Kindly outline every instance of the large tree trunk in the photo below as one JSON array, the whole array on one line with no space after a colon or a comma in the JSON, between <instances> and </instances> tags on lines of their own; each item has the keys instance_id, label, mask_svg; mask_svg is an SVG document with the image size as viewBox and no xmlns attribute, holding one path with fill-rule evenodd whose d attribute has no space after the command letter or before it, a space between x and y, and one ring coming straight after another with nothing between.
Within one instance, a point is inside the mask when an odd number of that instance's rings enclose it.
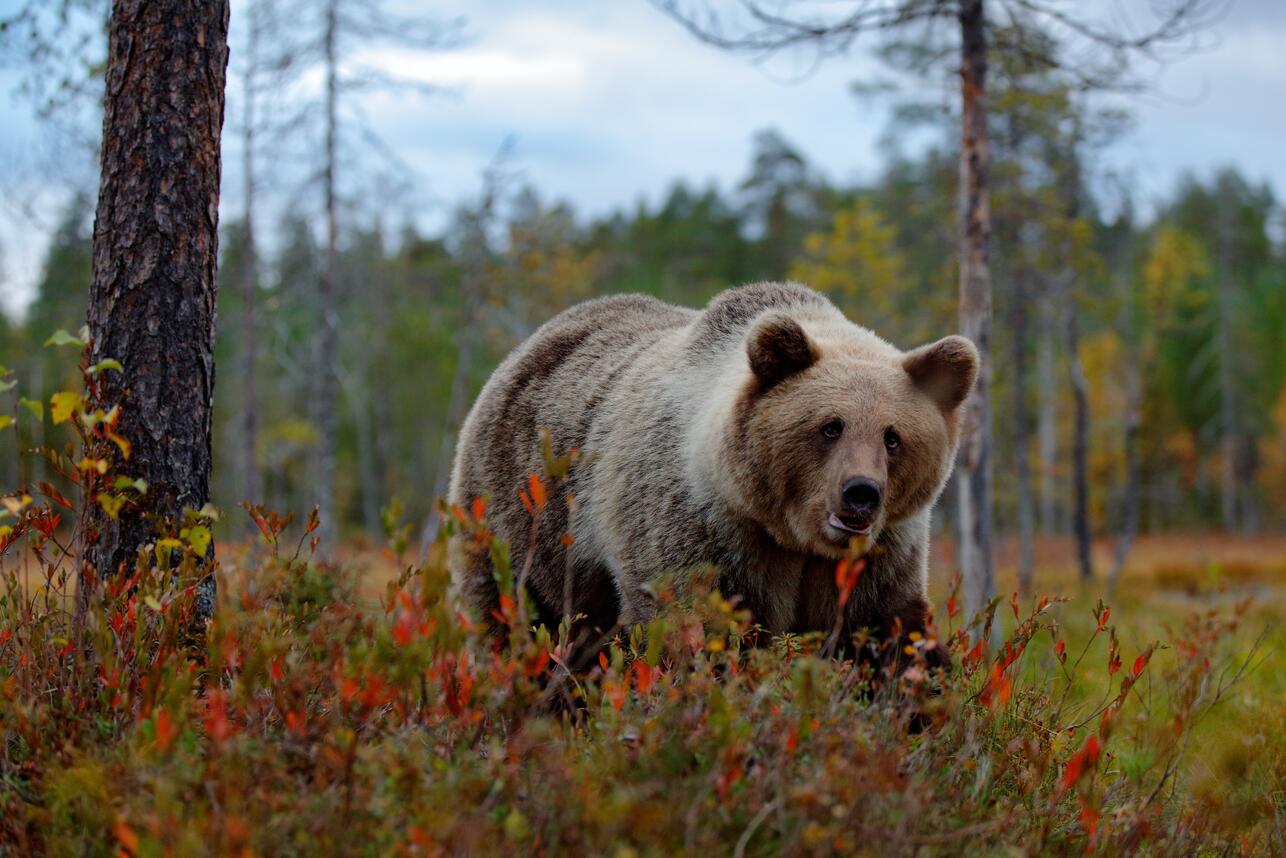
<instances>
[{"instance_id":1,"label":"large tree trunk","mask_svg":"<svg viewBox=\"0 0 1286 858\"><path fill-rule=\"evenodd\" d=\"M210 475L221 131L224 115L229 7L227 0L115 0L110 22L99 196L93 234L93 270L88 319L95 361L113 357L125 370L101 374L104 399L123 406L117 431L133 445L129 461L117 461L122 471L149 483L137 509L126 506L115 520L93 505L88 521L88 559L100 577L116 573L124 564L132 567L141 548L157 536L150 515L177 523L185 508L200 509L208 500ZM197 609L208 617L213 607L213 580L204 587Z\"/></svg>"},{"instance_id":2,"label":"large tree trunk","mask_svg":"<svg viewBox=\"0 0 1286 858\"><path fill-rule=\"evenodd\" d=\"M1067 297L1067 316L1066 329L1069 372L1073 394L1074 415L1073 422L1073 530L1076 543L1079 572L1082 579L1088 581L1093 577L1091 536L1088 507L1088 435L1089 429L1088 386L1079 355L1079 324L1075 298L1069 287Z\"/></svg>"},{"instance_id":3,"label":"large tree trunk","mask_svg":"<svg viewBox=\"0 0 1286 858\"><path fill-rule=\"evenodd\" d=\"M1013 434L1019 539L1018 580L1020 592L1026 597L1031 594L1034 564L1034 492L1030 456L1031 426L1028 384L1027 328L1028 316L1026 270L1019 269L1013 281L1011 328L1013 369Z\"/></svg>"},{"instance_id":4,"label":"large tree trunk","mask_svg":"<svg viewBox=\"0 0 1286 858\"><path fill-rule=\"evenodd\" d=\"M964 584L966 617L972 618L986 604L995 591L992 549L992 480L990 386L991 299L988 260L990 224L988 179L989 161L985 91L987 55L983 0L961 0L959 8L961 39L962 145L960 159L959 217L960 241L959 321L961 333L975 342L981 357L977 384L964 404L964 427L958 462L960 541L959 557Z\"/></svg>"},{"instance_id":5,"label":"large tree trunk","mask_svg":"<svg viewBox=\"0 0 1286 858\"><path fill-rule=\"evenodd\" d=\"M335 511L335 479L338 423L337 406L337 335L336 296L338 252L337 194L336 190L338 115L338 13L336 0L330 0L327 6L324 39L325 89L325 130L323 179L326 232L326 242L322 269L319 275L317 344L316 353L317 391L315 404L319 436L317 479L317 500L322 526L322 557L330 557L339 532Z\"/></svg>"},{"instance_id":6,"label":"large tree trunk","mask_svg":"<svg viewBox=\"0 0 1286 858\"><path fill-rule=\"evenodd\" d=\"M262 482L257 457L257 374L256 370L258 350L257 327L257 248L255 240L255 192L256 100L259 24L252 12L249 25L247 47L247 64L243 82L243 189L244 199L243 222L244 236L243 263L239 281L241 304L240 333L241 417L238 465L240 471L239 488L243 496L241 500L256 503L263 502ZM246 518L246 528L252 523Z\"/></svg>"}]
</instances>

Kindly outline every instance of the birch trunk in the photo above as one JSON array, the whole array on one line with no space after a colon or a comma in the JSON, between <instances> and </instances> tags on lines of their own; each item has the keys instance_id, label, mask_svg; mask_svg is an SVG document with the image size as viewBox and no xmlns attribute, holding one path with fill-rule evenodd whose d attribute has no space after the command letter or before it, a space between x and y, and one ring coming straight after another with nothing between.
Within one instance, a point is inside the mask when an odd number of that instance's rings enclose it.
<instances>
[{"instance_id":1,"label":"birch trunk","mask_svg":"<svg viewBox=\"0 0 1286 858\"><path fill-rule=\"evenodd\" d=\"M981 353L977 384L963 405L963 433L957 467L959 494L960 543L959 557L963 579L966 616L971 619L985 605L995 592L992 546L991 378L990 347L992 314L988 254L990 223L988 178L989 162L985 89L987 66L986 26L983 0L961 0L958 13L961 37L962 144L960 157L959 220L960 238L959 331L974 342Z\"/></svg>"},{"instance_id":2,"label":"birch trunk","mask_svg":"<svg viewBox=\"0 0 1286 858\"><path fill-rule=\"evenodd\" d=\"M323 184L326 236L322 268L319 272L316 345L316 417L319 439L317 466L317 502L321 524L320 554L324 558L331 558L339 532L335 503L335 479L338 423L337 406L337 332L336 297L338 254L337 193L336 189L338 117L338 17L337 0L329 0L326 9L326 20L323 41L325 88L324 110L325 114Z\"/></svg>"}]
</instances>

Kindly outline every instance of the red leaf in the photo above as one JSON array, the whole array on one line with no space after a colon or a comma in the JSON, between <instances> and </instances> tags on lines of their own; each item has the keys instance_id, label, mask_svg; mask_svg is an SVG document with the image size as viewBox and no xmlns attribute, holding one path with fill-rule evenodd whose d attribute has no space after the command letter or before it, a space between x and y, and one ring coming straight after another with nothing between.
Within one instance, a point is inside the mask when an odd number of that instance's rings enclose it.
<instances>
[{"instance_id":1,"label":"red leaf","mask_svg":"<svg viewBox=\"0 0 1286 858\"><path fill-rule=\"evenodd\" d=\"M167 751L177 733L168 712L163 708L158 710L154 722L157 746L162 751Z\"/></svg>"},{"instance_id":2,"label":"red leaf","mask_svg":"<svg viewBox=\"0 0 1286 858\"><path fill-rule=\"evenodd\" d=\"M534 472L529 475L528 484L529 494L537 509L539 510L543 509L547 502L547 496L544 484L539 476Z\"/></svg>"},{"instance_id":3,"label":"red leaf","mask_svg":"<svg viewBox=\"0 0 1286 858\"><path fill-rule=\"evenodd\" d=\"M835 580L839 595L839 602L841 606L846 605L865 566L865 558L859 558L851 561L846 558L838 562L835 573Z\"/></svg>"},{"instance_id":4,"label":"red leaf","mask_svg":"<svg viewBox=\"0 0 1286 858\"><path fill-rule=\"evenodd\" d=\"M598 658L600 666L604 673L610 672L610 665L605 653L600 651Z\"/></svg>"},{"instance_id":5,"label":"red leaf","mask_svg":"<svg viewBox=\"0 0 1286 858\"><path fill-rule=\"evenodd\" d=\"M1147 663L1147 660L1144 655L1140 655L1136 659L1133 665L1132 672L1133 676L1137 678L1145 668Z\"/></svg>"},{"instance_id":6,"label":"red leaf","mask_svg":"<svg viewBox=\"0 0 1286 858\"><path fill-rule=\"evenodd\" d=\"M653 676L651 667L645 661L636 661L633 666L634 670L635 686L640 695L646 693L650 687Z\"/></svg>"},{"instance_id":7,"label":"red leaf","mask_svg":"<svg viewBox=\"0 0 1286 858\"><path fill-rule=\"evenodd\" d=\"M1099 812L1093 808L1087 803L1082 801L1081 809L1079 818L1084 828L1088 834L1093 835L1096 833L1100 818Z\"/></svg>"},{"instance_id":8,"label":"red leaf","mask_svg":"<svg viewBox=\"0 0 1286 858\"><path fill-rule=\"evenodd\" d=\"M475 521L480 521L484 518L485 512L485 500L481 497L475 497L471 504L471 512Z\"/></svg>"}]
</instances>

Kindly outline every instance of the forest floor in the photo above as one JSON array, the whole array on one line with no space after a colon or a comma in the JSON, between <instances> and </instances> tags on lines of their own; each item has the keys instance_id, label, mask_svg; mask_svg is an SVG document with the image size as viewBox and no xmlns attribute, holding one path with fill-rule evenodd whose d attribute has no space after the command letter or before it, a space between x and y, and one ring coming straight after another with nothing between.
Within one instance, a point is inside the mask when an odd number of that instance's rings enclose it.
<instances>
[{"instance_id":1,"label":"forest floor","mask_svg":"<svg viewBox=\"0 0 1286 858\"><path fill-rule=\"evenodd\" d=\"M1282 854L1286 849L1286 669L1286 539L1190 535L1140 538L1112 599L1101 592L1112 545L1096 546L1099 580L1080 582L1066 541L1039 543L1034 598L1015 599L1012 547L1002 549L991 647L965 636L945 574L933 574L938 626L957 667L938 681L922 669L923 642L908 644L913 670L873 684L857 666L817 657L825 636L785 637L752 647L750 623L713 592L685 600L661 586L662 611L652 624L620 638L571 678L560 666L578 651L556 632L526 632L519 604L507 603L508 649L495 651L453 611L440 543L421 566L371 547L344 545L333 567L292 556L296 539L220 543L220 606L200 641L190 640L192 592L143 566L127 586L110 586L82 632L70 625L66 588L21 576L36 564L7 555L0 564L0 854L608 854L622 856L690 854ZM935 571L951 568L946 544L936 548ZM482 522L461 520L477 538L487 538ZM184 570L197 575L196 553L185 551Z\"/></svg>"}]
</instances>

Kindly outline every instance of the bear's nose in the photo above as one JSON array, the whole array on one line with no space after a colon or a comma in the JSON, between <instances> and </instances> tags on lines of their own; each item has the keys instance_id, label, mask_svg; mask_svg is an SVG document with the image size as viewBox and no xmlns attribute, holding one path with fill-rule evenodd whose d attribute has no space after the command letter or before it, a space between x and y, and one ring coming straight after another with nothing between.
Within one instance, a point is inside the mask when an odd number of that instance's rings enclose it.
<instances>
[{"instance_id":1,"label":"bear's nose","mask_svg":"<svg viewBox=\"0 0 1286 858\"><path fill-rule=\"evenodd\" d=\"M863 477L856 477L846 480L842 488L842 498L845 505L849 510L859 513L869 513L878 508L881 500L881 491L879 485L871 479Z\"/></svg>"}]
</instances>

